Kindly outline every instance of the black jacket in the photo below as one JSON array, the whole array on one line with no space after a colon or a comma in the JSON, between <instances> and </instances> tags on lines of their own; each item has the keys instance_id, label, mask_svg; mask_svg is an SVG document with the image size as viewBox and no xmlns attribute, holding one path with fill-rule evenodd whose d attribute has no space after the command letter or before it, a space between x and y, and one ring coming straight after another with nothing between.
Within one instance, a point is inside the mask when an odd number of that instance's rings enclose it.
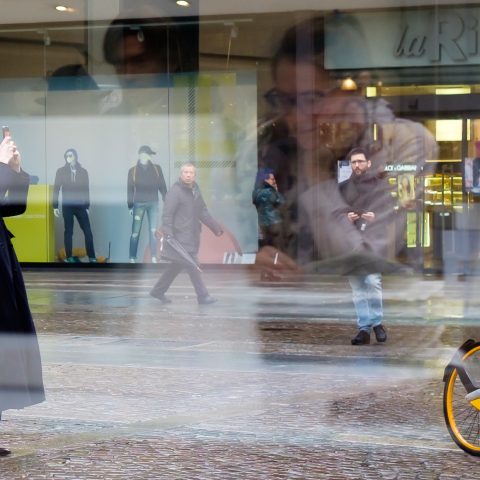
<instances>
[{"instance_id":1,"label":"black jacket","mask_svg":"<svg viewBox=\"0 0 480 480\"><path fill-rule=\"evenodd\" d=\"M149 162L144 166L139 162L133 167L129 169L127 181L127 203L129 209L133 208L134 204L139 203L156 203L159 199L158 194L159 190L164 201L167 190L166 183L160 165Z\"/></svg>"},{"instance_id":2,"label":"black jacket","mask_svg":"<svg viewBox=\"0 0 480 480\"><path fill-rule=\"evenodd\" d=\"M70 164L67 163L62 167L57 170L55 178L53 196L53 209L58 208L59 203L58 200L60 189L62 190L62 205L82 207L88 209L90 205L89 190L89 179L87 170L81 167L80 163L76 162L76 173L73 174Z\"/></svg>"},{"instance_id":3,"label":"black jacket","mask_svg":"<svg viewBox=\"0 0 480 480\"><path fill-rule=\"evenodd\" d=\"M211 231L219 235L222 231L222 227L213 218L209 213L198 186L195 182L191 188L179 180L172 187L166 196L163 212L162 232L167 235L173 235L184 248L190 253L196 254L199 248L201 228L201 223L205 224Z\"/></svg>"},{"instance_id":4,"label":"black jacket","mask_svg":"<svg viewBox=\"0 0 480 480\"><path fill-rule=\"evenodd\" d=\"M2 293L0 297L0 411L12 408L16 409L42 402L45 398L44 393L40 356L34 327L20 266L17 260L11 241L12 234L6 228L3 217L13 216L21 214L26 210L26 202L29 184L29 176L24 172L16 173L8 165L0 164L0 283L2 287Z\"/></svg>"}]
</instances>

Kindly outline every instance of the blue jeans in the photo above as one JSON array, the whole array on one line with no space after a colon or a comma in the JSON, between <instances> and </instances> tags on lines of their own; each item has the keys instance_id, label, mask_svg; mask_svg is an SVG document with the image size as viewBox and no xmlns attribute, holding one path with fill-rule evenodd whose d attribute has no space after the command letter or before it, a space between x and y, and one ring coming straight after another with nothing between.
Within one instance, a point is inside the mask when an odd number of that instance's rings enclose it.
<instances>
[{"instance_id":1,"label":"blue jeans","mask_svg":"<svg viewBox=\"0 0 480 480\"><path fill-rule=\"evenodd\" d=\"M348 277L352 292L353 301L357 315L357 325L359 330L363 330L370 332L371 328L380 325L383 319L382 284L382 277L380 273L371 273L373 274L358 276L350 276Z\"/></svg>"},{"instance_id":2,"label":"blue jeans","mask_svg":"<svg viewBox=\"0 0 480 480\"><path fill-rule=\"evenodd\" d=\"M130 259L136 259L137 255L139 236L141 229L144 216L147 212L149 231L149 241L151 256L156 257L156 245L155 232L157 228L158 210L159 210L157 202L148 202L146 203L138 203L134 205L133 211L132 234L131 232L129 255Z\"/></svg>"}]
</instances>

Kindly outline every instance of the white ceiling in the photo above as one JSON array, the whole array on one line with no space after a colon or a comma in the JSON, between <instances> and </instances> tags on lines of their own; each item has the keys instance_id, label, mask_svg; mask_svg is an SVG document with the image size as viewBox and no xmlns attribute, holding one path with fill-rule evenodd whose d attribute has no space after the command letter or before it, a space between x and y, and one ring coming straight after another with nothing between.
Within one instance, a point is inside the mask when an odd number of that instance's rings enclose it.
<instances>
[{"instance_id":1,"label":"white ceiling","mask_svg":"<svg viewBox=\"0 0 480 480\"><path fill-rule=\"evenodd\" d=\"M237 14L245 15L250 14L311 10L320 10L327 11L336 9L347 10L390 8L414 6L457 5L464 3L460 0L244 0L240 1L232 0L190 0L194 8L183 8L176 5L174 0L1 0L2 9L0 25L52 22L60 22L110 20L118 16L121 10L128 12L121 16L132 17L145 18L164 15L179 16L196 15L195 5L199 5L200 16L230 15ZM58 3L76 9L71 13L56 12L55 7Z\"/></svg>"}]
</instances>

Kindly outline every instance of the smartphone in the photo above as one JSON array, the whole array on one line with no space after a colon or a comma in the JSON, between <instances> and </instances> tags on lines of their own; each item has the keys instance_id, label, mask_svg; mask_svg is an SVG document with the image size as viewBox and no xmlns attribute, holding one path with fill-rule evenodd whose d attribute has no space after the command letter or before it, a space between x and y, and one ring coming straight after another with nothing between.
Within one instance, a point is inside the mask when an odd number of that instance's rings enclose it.
<instances>
[{"instance_id":1,"label":"smartphone","mask_svg":"<svg viewBox=\"0 0 480 480\"><path fill-rule=\"evenodd\" d=\"M10 129L8 126L2 126L3 138L7 137L8 135L9 137L11 136Z\"/></svg>"}]
</instances>

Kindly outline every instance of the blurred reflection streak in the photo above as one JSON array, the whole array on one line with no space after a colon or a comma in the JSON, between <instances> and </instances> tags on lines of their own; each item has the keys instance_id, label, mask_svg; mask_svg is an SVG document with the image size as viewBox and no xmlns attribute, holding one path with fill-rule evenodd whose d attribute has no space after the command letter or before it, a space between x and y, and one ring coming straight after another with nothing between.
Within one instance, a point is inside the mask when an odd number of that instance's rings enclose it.
<instances>
[{"instance_id":1,"label":"blurred reflection streak","mask_svg":"<svg viewBox=\"0 0 480 480\"><path fill-rule=\"evenodd\" d=\"M51 289L41 288L30 288L27 292L30 306L33 313L52 313L54 310L55 301L55 297L54 293Z\"/></svg>"},{"instance_id":2,"label":"blurred reflection streak","mask_svg":"<svg viewBox=\"0 0 480 480\"><path fill-rule=\"evenodd\" d=\"M2 333L0 336L0 385L1 389L0 402L0 412L4 410L21 408L41 402L45 399L43 387L42 372L42 368L39 359L39 349L36 337L30 334L10 333Z\"/></svg>"}]
</instances>

